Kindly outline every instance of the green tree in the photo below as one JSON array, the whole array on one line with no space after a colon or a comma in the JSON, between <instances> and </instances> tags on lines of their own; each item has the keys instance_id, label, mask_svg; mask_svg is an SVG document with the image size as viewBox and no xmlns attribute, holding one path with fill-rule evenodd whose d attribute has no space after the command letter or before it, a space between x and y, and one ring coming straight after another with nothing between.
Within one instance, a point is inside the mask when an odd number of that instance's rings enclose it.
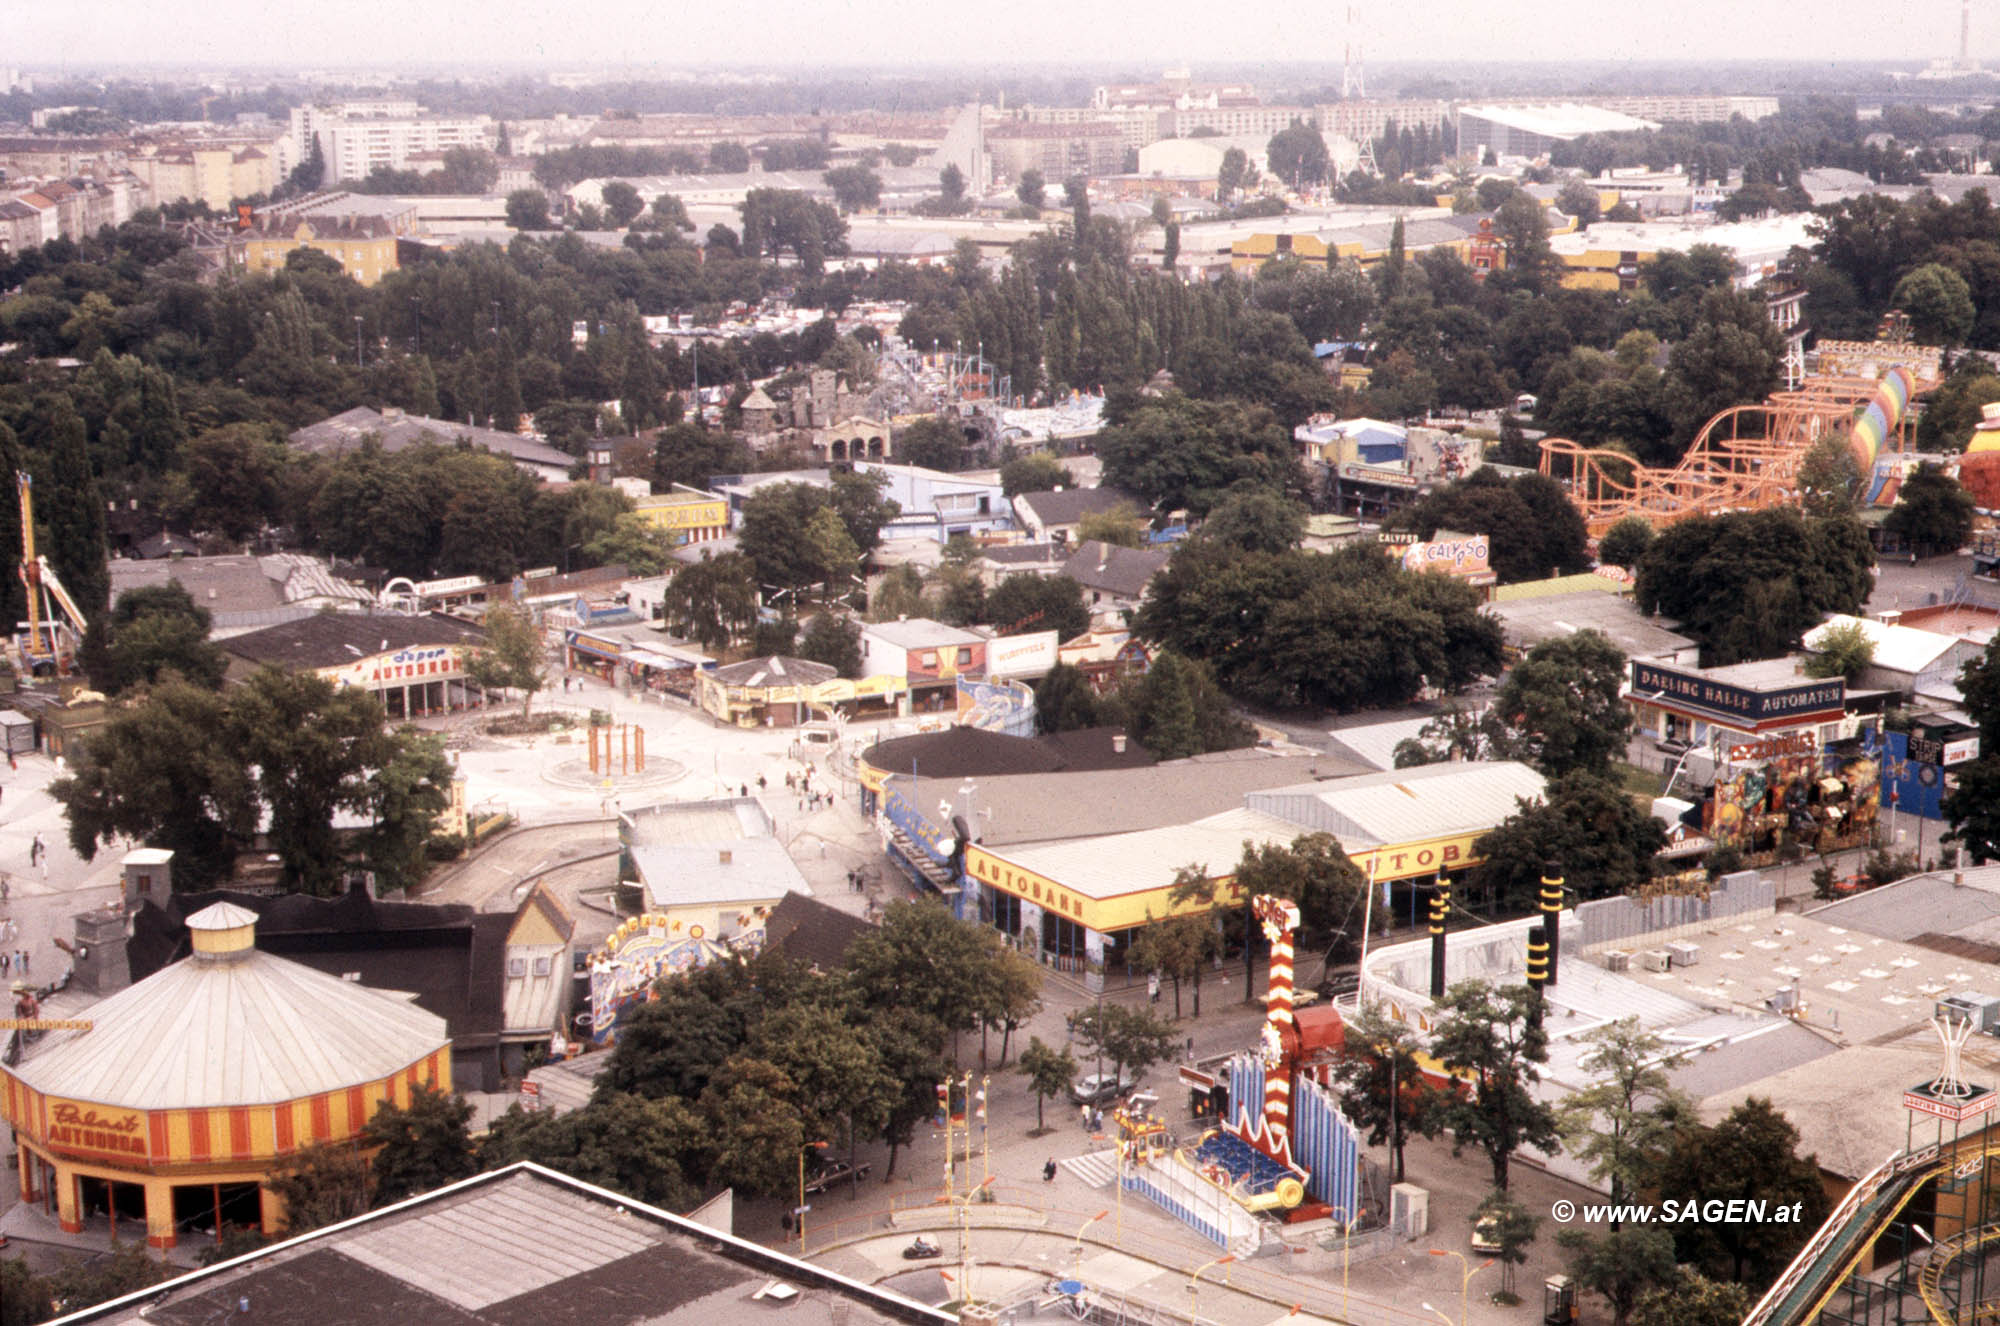
<instances>
[{"instance_id":1,"label":"green tree","mask_svg":"<svg viewBox=\"0 0 2000 1326\"><path fill-rule=\"evenodd\" d=\"M1823 438L1809 449L1800 463L1796 481L1803 510L1810 517L1835 518L1852 515L1862 491L1864 477L1845 436L1836 435ZM2000 397L2000 380L1996 380L1996 397Z\"/></svg>"},{"instance_id":2,"label":"green tree","mask_svg":"<svg viewBox=\"0 0 2000 1326\"><path fill-rule=\"evenodd\" d=\"M1633 1326L1736 1326L1747 1317L1753 1305L1753 1296L1746 1286L1713 1280L1689 1268L1681 1267L1671 1282L1643 1291L1634 1302L1631 1320Z\"/></svg>"},{"instance_id":3,"label":"green tree","mask_svg":"<svg viewBox=\"0 0 2000 1326\"><path fill-rule=\"evenodd\" d=\"M1080 586L1071 577L1016 574L1004 578L986 594L981 611L982 619L1007 635L1054 629L1061 640L1072 639L1089 629L1092 620Z\"/></svg>"},{"instance_id":4,"label":"green tree","mask_svg":"<svg viewBox=\"0 0 2000 1326\"><path fill-rule=\"evenodd\" d=\"M365 1214L371 1207L368 1160L362 1150L352 1143L312 1143L295 1152L286 1170L264 1182L282 1208L282 1235L292 1237Z\"/></svg>"},{"instance_id":5,"label":"green tree","mask_svg":"<svg viewBox=\"0 0 2000 1326\"><path fill-rule=\"evenodd\" d=\"M898 462L948 472L965 469L967 460L967 441L957 426L947 419L937 416L925 416L897 429L894 440L894 453Z\"/></svg>"},{"instance_id":6,"label":"green tree","mask_svg":"<svg viewBox=\"0 0 2000 1326\"><path fill-rule=\"evenodd\" d=\"M834 667L841 677L858 677L862 663L859 624L829 611L814 616L799 641L797 656Z\"/></svg>"},{"instance_id":7,"label":"green tree","mask_svg":"<svg viewBox=\"0 0 2000 1326\"><path fill-rule=\"evenodd\" d=\"M209 641L210 613L195 603L180 583L169 581L161 585L140 587L121 593L106 624L111 639L106 654L110 673L96 680L101 688L114 694L157 682L168 671L209 690L221 688L227 661L221 649Z\"/></svg>"},{"instance_id":8,"label":"green tree","mask_svg":"<svg viewBox=\"0 0 2000 1326\"><path fill-rule=\"evenodd\" d=\"M1538 896L1544 864L1552 860L1562 863L1567 877L1589 896L1611 896L1652 877L1655 855L1667 845L1661 824L1609 778L1579 769L1550 782L1544 798L1528 802L1474 844L1472 855L1482 862L1469 873L1469 882L1502 907L1528 909Z\"/></svg>"},{"instance_id":9,"label":"green tree","mask_svg":"<svg viewBox=\"0 0 2000 1326\"><path fill-rule=\"evenodd\" d=\"M1026 1078L1035 1095L1037 1104L1037 1121L1035 1136L1043 1135L1048 1131L1043 1114L1047 1098L1067 1094L1075 1080L1078 1067L1068 1048L1052 1049L1038 1037L1032 1037L1016 1064L1015 1071Z\"/></svg>"},{"instance_id":10,"label":"green tree","mask_svg":"<svg viewBox=\"0 0 2000 1326\"><path fill-rule=\"evenodd\" d=\"M1301 835L1288 844L1246 844L1233 874L1247 901L1263 894L1286 899L1299 904L1301 946L1322 947L1339 937L1343 951L1352 951L1356 937L1345 934L1359 915L1359 907L1365 896L1365 878L1332 834L1317 832Z\"/></svg>"},{"instance_id":11,"label":"green tree","mask_svg":"<svg viewBox=\"0 0 2000 1326\"><path fill-rule=\"evenodd\" d=\"M1842 676L1852 686L1874 661L1875 644L1865 627L1858 620L1829 628L1821 632L1812 647L1813 652L1801 667L1806 675L1816 677Z\"/></svg>"},{"instance_id":12,"label":"green tree","mask_svg":"<svg viewBox=\"0 0 2000 1326\"><path fill-rule=\"evenodd\" d=\"M23 1255L0 1261L0 1326L34 1326L56 1315L53 1288L47 1278L33 1273Z\"/></svg>"},{"instance_id":13,"label":"green tree","mask_svg":"<svg viewBox=\"0 0 2000 1326\"><path fill-rule=\"evenodd\" d=\"M143 1243L126 1243L114 1240L108 1254L84 1258L65 1257L61 1265L43 1280L48 1295L68 1313L130 1294L180 1274L179 1268L164 1259L155 1258Z\"/></svg>"},{"instance_id":14,"label":"green tree","mask_svg":"<svg viewBox=\"0 0 2000 1326\"><path fill-rule=\"evenodd\" d=\"M372 775L425 740L422 733L387 733L382 708L373 695L353 688L338 688L315 673L290 674L265 666L229 694L227 740L245 764L255 769L258 795L269 815L268 835L288 887L319 894L337 892L343 855L332 822L337 811L367 815L381 806L381 789ZM441 789L451 775L439 752L429 762L433 788ZM443 808L440 793L430 814Z\"/></svg>"},{"instance_id":15,"label":"green tree","mask_svg":"<svg viewBox=\"0 0 2000 1326\"><path fill-rule=\"evenodd\" d=\"M668 628L708 649L719 650L748 633L756 624L759 602L756 568L750 559L738 551L702 559L679 570L667 584L662 598Z\"/></svg>"},{"instance_id":16,"label":"green tree","mask_svg":"<svg viewBox=\"0 0 2000 1326\"><path fill-rule=\"evenodd\" d=\"M1884 527L1921 553L1954 551L1969 542L1975 509L1972 496L1958 481L1934 465L1926 463L1903 479L1896 504L1884 521Z\"/></svg>"},{"instance_id":17,"label":"green tree","mask_svg":"<svg viewBox=\"0 0 2000 1326\"><path fill-rule=\"evenodd\" d=\"M1622 1204L1649 1184L1670 1141L1674 1121L1692 1116L1693 1103L1673 1088L1669 1071L1680 1061L1666 1052L1666 1042L1631 1017L1602 1025L1585 1035L1591 1049L1579 1062L1589 1084L1565 1099L1558 1112L1559 1126L1572 1155L1584 1163L1593 1179L1607 1186L1613 1205ZM1617 1230L1620 1222L1614 1218L1610 1228Z\"/></svg>"},{"instance_id":18,"label":"green tree","mask_svg":"<svg viewBox=\"0 0 2000 1326\"><path fill-rule=\"evenodd\" d=\"M1923 344L1952 345L1961 344L1972 329L1976 315L1970 287L1957 271L1938 263L1928 263L1910 270L1899 279L1890 297L1892 305L1908 315L1912 334Z\"/></svg>"},{"instance_id":19,"label":"green tree","mask_svg":"<svg viewBox=\"0 0 2000 1326\"><path fill-rule=\"evenodd\" d=\"M1168 760L1251 745L1256 741L1255 729L1236 715L1204 664L1162 651L1143 675L1125 679L1114 699L1129 731L1159 759Z\"/></svg>"},{"instance_id":20,"label":"green tree","mask_svg":"<svg viewBox=\"0 0 2000 1326\"><path fill-rule=\"evenodd\" d=\"M1612 760L1623 757L1634 719L1621 693L1627 676L1626 656L1606 636L1587 630L1538 643L1510 672L1494 698L1494 709L1513 732L1512 754L1553 778L1578 770L1608 776Z\"/></svg>"},{"instance_id":21,"label":"green tree","mask_svg":"<svg viewBox=\"0 0 2000 1326\"><path fill-rule=\"evenodd\" d=\"M1099 1055L1108 1063L1111 1075L1122 1082L1128 1075L1136 1079L1150 1067L1170 1059L1181 1040L1170 1023L1144 1007L1130 1007L1116 1003L1083 1008L1070 1015L1070 1025L1078 1045L1088 1054Z\"/></svg>"},{"instance_id":22,"label":"green tree","mask_svg":"<svg viewBox=\"0 0 2000 1326\"><path fill-rule=\"evenodd\" d=\"M226 736L229 729L229 703L215 691L180 678L169 678L152 687L143 702L114 711L104 726L89 736L72 759L69 774L51 784L50 791L67 813L71 847L86 860L92 860L99 846L123 837L174 850L177 872L191 887L229 878L238 844L248 842L257 824L258 802L251 776Z\"/></svg>"},{"instance_id":23,"label":"green tree","mask_svg":"<svg viewBox=\"0 0 2000 1326\"><path fill-rule=\"evenodd\" d=\"M626 1092L601 1094L583 1108L559 1114L549 1111L522 1111L517 1104L494 1121L478 1152L483 1168L495 1169L522 1159L533 1161L590 1183L671 1210L688 1210L701 1196L687 1175L705 1171L705 1122L681 1099L649 1099Z\"/></svg>"},{"instance_id":24,"label":"green tree","mask_svg":"<svg viewBox=\"0 0 2000 1326\"><path fill-rule=\"evenodd\" d=\"M188 517L193 529L213 531L234 542L243 541L263 527L282 520L282 489L288 456L282 444L271 437L269 428L246 423L229 425L197 434L184 448L186 468L194 499Z\"/></svg>"},{"instance_id":25,"label":"green tree","mask_svg":"<svg viewBox=\"0 0 2000 1326\"><path fill-rule=\"evenodd\" d=\"M1073 665L1058 662L1035 684L1037 732L1047 734L1097 726L1100 719L1098 696L1083 672Z\"/></svg>"},{"instance_id":26,"label":"green tree","mask_svg":"<svg viewBox=\"0 0 2000 1326\"><path fill-rule=\"evenodd\" d=\"M645 203L634 186L625 180L612 180L603 185L602 196L603 207L614 228L621 229L629 227L645 208Z\"/></svg>"},{"instance_id":27,"label":"green tree","mask_svg":"<svg viewBox=\"0 0 2000 1326\"><path fill-rule=\"evenodd\" d=\"M1046 452L1032 452L1004 463L999 470L1004 495L1010 499L1021 494L1052 491L1075 486L1075 479L1071 472L1057 457Z\"/></svg>"},{"instance_id":28,"label":"green tree","mask_svg":"<svg viewBox=\"0 0 2000 1326\"><path fill-rule=\"evenodd\" d=\"M508 193L505 202L506 223L515 230L546 230L551 227L547 196L541 189L523 188Z\"/></svg>"},{"instance_id":29,"label":"green tree","mask_svg":"<svg viewBox=\"0 0 2000 1326\"><path fill-rule=\"evenodd\" d=\"M1676 1273L1674 1240L1667 1230L1653 1226L1637 1225L1595 1237L1583 1230L1566 1230L1558 1235L1558 1243L1570 1252L1571 1275L1580 1289L1602 1295L1612 1311L1613 1326L1625 1326L1641 1296L1675 1280Z\"/></svg>"},{"instance_id":30,"label":"green tree","mask_svg":"<svg viewBox=\"0 0 2000 1326\"><path fill-rule=\"evenodd\" d=\"M1042 172L1031 167L1022 172L1016 187L1016 196L1024 206L1038 211L1043 207L1046 196L1046 183Z\"/></svg>"},{"instance_id":31,"label":"green tree","mask_svg":"<svg viewBox=\"0 0 2000 1326\"><path fill-rule=\"evenodd\" d=\"M1560 1138L1553 1109L1532 1093L1548 1056L1547 1034L1531 1012L1538 995L1524 986L1494 987L1474 978L1452 986L1437 1004L1431 1051L1449 1072L1463 1076L1474 1088L1470 1096L1451 1093L1438 1105L1438 1122L1454 1135L1454 1154L1469 1144L1480 1148L1491 1164L1494 1187L1504 1194L1508 1190L1509 1162L1514 1152L1526 1144L1551 1153L1559 1148Z\"/></svg>"},{"instance_id":32,"label":"green tree","mask_svg":"<svg viewBox=\"0 0 2000 1326\"><path fill-rule=\"evenodd\" d=\"M1232 147L1225 150L1218 174L1218 196L1226 202L1232 199L1237 192L1246 186L1250 179L1252 170L1246 153L1239 147Z\"/></svg>"},{"instance_id":33,"label":"green tree","mask_svg":"<svg viewBox=\"0 0 2000 1326\"><path fill-rule=\"evenodd\" d=\"M1201 975L1221 953L1221 941L1213 914L1190 911L1155 920L1151 915L1132 942L1130 958L1133 967L1165 976L1172 981L1175 1020L1182 1016L1183 982L1192 986L1195 1016L1200 1016L1199 992Z\"/></svg>"},{"instance_id":34,"label":"green tree","mask_svg":"<svg viewBox=\"0 0 2000 1326\"><path fill-rule=\"evenodd\" d=\"M830 503L846 528L859 557L868 557L879 545L881 528L901 513L899 504L884 496L889 477L879 471L836 473L831 480Z\"/></svg>"},{"instance_id":35,"label":"green tree","mask_svg":"<svg viewBox=\"0 0 2000 1326\"><path fill-rule=\"evenodd\" d=\"M1654 1187L1661 1201L1759 1199L1771 1207L1799 1204L1799 1220L1675 1225L1672 1232L1677 1260L1706 1274L1760 1291L1784 1269L1798 1249L1824 1221L1829 1205L1815 1157L1798 1155L1799 1132L1767 1099L1751 1097L1712 1127L1690 1122L1678 1129L1660 1164Z\"/></svg>"},{"instance_id":36,"label":"green tree","mask_svg":"<svg viewBox=\"0 0 2000 1326\"><path fill-rule=\"evenodd\" d=\"M875 1009L903 1008L916 1012L954 1033L976 1028L983 1008L991 1006L990 989L995 976L993 954L1003 941L995 930L955 918L940 902L922 901L890 904L879 927L856 941L847 952L845 967L863 1005Z\"/></svg>"},{"instance_id":37,"label":"green tree","mask_svg":"<svg viewBox=\"0 0 2000 1326\"><path fill-rule=\"evenodd\" d=\"M1600 539L1599 560L1606 565L1629 568L1635 566L1654 538L1654 530L1649 522L1640 517L1627 516L1615 523Z\"/></svg>"},{"instance_id":38,"label":"green tree","mask_svg":"<svg viewBox=\"0 0 2000 1326\"><path fill-rule=\"evenodd\" d=\"M404 1108L383 1100L360 1133L363 1146L375 1148L370 1167L375 1205L386 1205L469 1176L478 1169L468 1128L474 1108L461 1097L419 1083L412 1089L410 1104Z\"/></svg>"},{"instance_id":39,"label":"green tree","mask_svg":"<svg viewBox=\"0 0 2000 1326\"><path fill-rule=\"evenodd\" d=\"M66 395L38 399L36 409L46 420L42 431L48 439L50 485L37 495L36 515L47 531L46 555L70 595L86 618L96 619L108 608L109 586L106 534L106 508L92 473L83 420L73 409Z\"/></svg>"},{"instance_id":40,"label":"green tree","mask_svg":"<svg viewBox=\"0 0 2000 1326\"><path fill-rule=\"evenodd\" d=\"M1585 571L1587 532L1580 513L1555 481L1537 474L1507 480L1487 468L1435 491L1393 516L1389 526L1433 539L1441 528L1490 536L1490 566L1503 584Z\"/></svg>"},{"instance_id":41,"label":"green tree","mask_svg":"<svg viewBox=\"0 0 2000 1326\"><path fill-rule=\"evenodd\" d=\"M1421 1047L1415 1031L1374 1004L1365 1004L1345 1026L1345 1053L1333 1066L1333 1082L1347 1116L1364 1132L1369 1146L1388 1145L1395 1183L1404 1181L1404 1148L1409 1136L1434 1136L1442 1124L1438 1109L1443 1097L1423 1078L1416 1056Z\"/></svg>"},{"instance_id":42,"label":"green tree","mask_svg":"<svg viewBox=\"0 0 2000 1326\"><path fill-rule=\"evenodd\" d=\"M1284 181L1297 192L1317 187L1327 181L1330 163L1325 141L1317 129L1302 122L1296 122L1272 137L1267 144L1266 157L1271 174Z\"/></svg>"},{"instance_id":43,"label":"green tree","mask_svg":"<svg viewBox=\"0 0 2000 1326\"><path fill-rule=\"evenodd\" d=\"M1215 505L1201 527L1201 536L1248 551L1278 553L1296 547L1305 533L1306 512L1303 506L1279 490L1250 481L1240 481Z\"/></svg>"},{"instance_id":44,"label":"green tree","mask_svg":"<svg viewBox=\"0 0 2000 1326\"><path fill-rule=\"evenodd\" d=\"M1967 355L1954 368L1944 382L1931 392L1917 424L1916 443L1918 451L1953 452L1962 450L1982 418L1982 406L2000 400L2000 377L1985 359ZM1828 439L1828 443L1847 451L1842 439Z\"/></svg>"},{"instance_id":45,"label":"green tree","mask_svg":"<svg viewBox=\"0 0 2000 1326\"><path fill-rule=\"evenodd\" d=\"M1761 401L1777 387L1784 345L1760 300L1719 288L1702 295L1693 329L1672 351L1667 370L1667 387L1679 437L1692 438L1701 426L1725 408Z\"/></svg>"},{"instance_id":46,"label":"green tree","mask_svg":"<svg viewBox=\"0 0 2000 1326\"><path fill-rule=\"evenodd\" d=\"M808 1138L801 1116L792 1103L797 1088L777 1067L753 1057L741 1054L724 1063L699 1102L699 1111L711 1132L713 1155L708 1177L712 1183L723 1183L760 1197L780 1197L795 1190L796 1159L807 1142L828 1139Z\"/></svg>"},{"instance_id":47,"label":"green tree","mask_svg":"<svg viewBox=\"0 0 2000 1326\"><path fill-rule=\"evenodd\" d=\"M1473 1217L1475 1228L1483 1227L1487 1236L1497 1247L1493 1258L1501 1263L1501 1286L1495 1297L1495 1302L1510 1303L1519 1301L1514 1292L1515 1267L1526 1260L1528 1246L1534 1241L1540 1222L1539 1218L1501 1192L1496 1191L1488 1194L1474 1211Z\"/></svg>"},{"instance_id":48,"label":"green tree","mask_svg":"<svg viewBox=\"0 0 2000 1326\"><path fill-rule=\"evenodd\" d=\"M823 180L834 192L837 205L843 213L851 213L860 209L879 205L882 181L875 172L860 164L835 168L824 173Z\"/></svg>"},{"instance_id":49,"label":"green tree","mask_svg":"<svg viewBox=\"0 0 2000 1326\"><path fill-rule=\"evenodd\" d=\"M1962 846L1976 865L2000 858L2000 639L1989 643L1980 656L1965 663L1958 680L1966 711L1980 729L1981 757L1956 769L1957 787L1944 798L1943 811L1950 828L1948 836Z\"/></svg>"},{"instance_id":50,"label":"green tree","mask_svg":"<svg viewBox=\"0 0 2000 1326\"><path fill-rule=\"evenodd\" d=\"M626 511L616 514L611 525L585 540L580 547L583 557L594 565L623 565L634 576L656 576L673 563L674 536L661 526L635 512Z\"/></svg>"},{"instance_id":51,"label":"green tree","mask_svg":"<svg viewBox=\"0 0 2000 1326\"><path fill-rule=\"evenodd\" d=\"M1599 220L1599 199L1596 191L1583 179L1573 177L1564 183L1557 196L1556 203L1558 210L1575 219L1579 227L1587 227Z\"/></svg>"},{"instance_id":52,"label":"green tree","mask_svg":"<svg viewBox=\"0 0 2000 1326\"><path fill-rule=\"evenodd\" d=\"M547 656L540 631L526 613L504 604L490 608L483 622L486 636L483 646L472 651L465 664L466 676L484 690L512 689L522 693L524 719L529 713L534 695L546 685Z\"/></svg>"},{"instance_id":53,"label":"green tree","mask_svg":"<svg viewBox=\"0 0 2000 1326\"><path fill-rule=\"evenodd\" d=\"M1795 647L1803 633L1831 613L1857 614L1872 590L1873 551L1864 532L1852 518L1819 519L1782 509L1679 520L1660 533L1636 569L1635 600L1643 611L1661 613L1680 622L1681 629L1701 642L1706 667L1776 656Z\"/></svg>"}]
</instances>

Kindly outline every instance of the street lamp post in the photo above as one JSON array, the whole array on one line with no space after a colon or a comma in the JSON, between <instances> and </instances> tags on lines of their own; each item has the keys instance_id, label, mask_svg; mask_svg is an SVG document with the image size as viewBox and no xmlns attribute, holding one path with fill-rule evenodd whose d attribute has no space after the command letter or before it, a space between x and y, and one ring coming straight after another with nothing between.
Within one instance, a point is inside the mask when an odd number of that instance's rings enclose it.
<instances>
[{"instance_id":1,"label":"street lamp post","mask_svg":"<svg viewBox=\"0 0 2000 1326\"><path fill-rule=\"evenodd\" d=\"M985 1191L993 1181L990 1177L975 1188L968 1189L963 1197L953 1197L949 1199L958 1210L959 1222L959 1291L961 1306L966 1307L973 1306L976 1302L969 1279L970 1262L969 1255L969 1207L977 1193Z\"/></svg>"},{"instance_id":2,"label":"street lamp post","mask_svg":"<svg viewBox=\"0 0 2000 1326\"><path fill-rule=\"evenodd\" d=\"M1449 1256L1458 1259L1462 1268L1461 1291L1461 1311L1460 1326L1465 1326L1469 1299L1469 1281L1475 1274L1493 1264L1491 1258L1474 1268L1465 1255L1454 1250L1429 1249L1429 1256Z\"/></svg>"},{"instance_id":3,"label":"street lamp post","mask_svg":"<svg viewBox=\"0 0 2000 1326\"><path fill-rule=\"evenodd\" d=\"M1076 1274L1080 1267L1081 1251L1081 1243L1083 1235L1090 1225L1105 1218L1110 1214L1110 1209L1102 1210L1090 1217L1080 1226L1076 1236L1072 1264L1072 1275Z\"/></svg>"},{"instance_id":4,"label":"street lamp post","mask_svg":"<svg viewBox=\"0 0 2000 1326\"><path fill-rule=\"evenodd\" d=\"M1202 1273L1214 1266L1232 1264L1236 1259L1232 1253L1214 1259L1197 1267L1190 1277L1189 1284L1189 1312L1190 1326L1200 1326L1197 1311L1197 1301L1199 1280Z\"/></svg>"},{"instance_id":5,"label":"street lamp post","mask_svg":"<svg viewBox=\"0 0 2000 1326\"><path fill-rule=\"evenodd\" d=\"M805 1159L808 1151L825 1149L829 1144L825 1141L811 1141L800 1146L798 1157L798 1203L795 1215L801 1256L805 1250L805 1238L804 1217L807 1209L805 1189Z\"/></svg>"},{"instance_id":6,"label":"street lamp post","mask_svg":"<svg viewBox=\"0 0 2000 1326\"><path fill-rule=\"evenodd\" d=\"M363 320L363 316L358 314L353 317L355 329L355 339L357 368L362 367L362 337L361 332Z\"/></svg>"}]
</instances>

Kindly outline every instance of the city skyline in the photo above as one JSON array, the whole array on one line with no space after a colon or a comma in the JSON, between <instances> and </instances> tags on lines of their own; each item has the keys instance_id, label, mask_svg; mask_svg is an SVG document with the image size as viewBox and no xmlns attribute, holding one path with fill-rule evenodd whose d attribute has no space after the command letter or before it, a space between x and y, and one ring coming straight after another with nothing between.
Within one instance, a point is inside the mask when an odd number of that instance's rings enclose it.
<instances>
[{"instance_id":1,"label":"city skyline","mask_svg":"<svg viewBox=\"0 0 2000 1326\"><path fill-rule=\"evenodd\" d=\"M446 1L414 12L385 0L366 0L275 18L267 5L223 0L202 6L200 30L191 30L186 10L125 0L86 0L76 5L32 7L10 17L10 64L40 68L142 66L305 68L435 63L623 69L640 78L655 70L729 66L883 67L900 65L1091 64L1223 65L1339 61L1347 38L1339 11L1281 29L1245 26L1227 8L1185 0L1123 0L1080 7L1051 0L1019 0L1002 18L982 11L951 12L913 0L752 0L724 9L676 12L669 30L657 8L631 0L596 0L582 6L554 6L540 0ZM1360 9L1363 59L1383 62L1751 60L1781 52L1792 62L1925 61L1957 54L1960 6L1948 0L1927 0L1897 26L1882 23L1879 7L1832 0L1802 29L1791 7L1702 0L1671 6L1569 10L1559 22L1527 0L1437 0L1418 29L1398 22L1399 12L1384 6ZM2000 61L2000 27L1974 12L1970 53Z\"/></svg>"}]
</instances>

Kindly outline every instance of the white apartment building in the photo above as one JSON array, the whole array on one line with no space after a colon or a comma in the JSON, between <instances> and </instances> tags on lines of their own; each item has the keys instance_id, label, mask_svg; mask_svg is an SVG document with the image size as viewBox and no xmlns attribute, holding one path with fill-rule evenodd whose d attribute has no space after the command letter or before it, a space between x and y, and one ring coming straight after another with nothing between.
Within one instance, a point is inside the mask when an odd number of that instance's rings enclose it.
<instances>
[{"instance_id":1,"label":"white apartment building","mask_svg":"<svg viewBox=\"0 0 2000 1326\"><path fill-rule=\"evenodd\" d=\"M310 154L310 142L316 137L326 164L326 184L366 178L375 168L406 169L411 154L443 151L455 147L492 148L498 133L492 122L484 116L447 117L422 115L413 101L373 101L300 106L291 111L292 136L301 160Z\"/></svg>"}]
</instances>

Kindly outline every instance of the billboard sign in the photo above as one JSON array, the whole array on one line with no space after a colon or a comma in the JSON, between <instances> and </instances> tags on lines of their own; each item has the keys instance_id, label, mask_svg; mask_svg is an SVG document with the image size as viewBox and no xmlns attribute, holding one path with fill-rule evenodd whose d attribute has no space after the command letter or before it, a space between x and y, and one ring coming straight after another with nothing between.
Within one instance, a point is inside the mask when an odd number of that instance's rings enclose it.
<instances>
[{"instance_id":1,"label":"billboard sign","mask_svg":"<svg viewBox=\"0 0 2000 1326\"><path fill-rule=\"evenodd\" d=\"M1020 635L999 637L987 642L987 675L991 678L1002 678L1044 675L1054 667L1058 659L1059 632L1051 630Z\"/></svg>"}]
</instances>

